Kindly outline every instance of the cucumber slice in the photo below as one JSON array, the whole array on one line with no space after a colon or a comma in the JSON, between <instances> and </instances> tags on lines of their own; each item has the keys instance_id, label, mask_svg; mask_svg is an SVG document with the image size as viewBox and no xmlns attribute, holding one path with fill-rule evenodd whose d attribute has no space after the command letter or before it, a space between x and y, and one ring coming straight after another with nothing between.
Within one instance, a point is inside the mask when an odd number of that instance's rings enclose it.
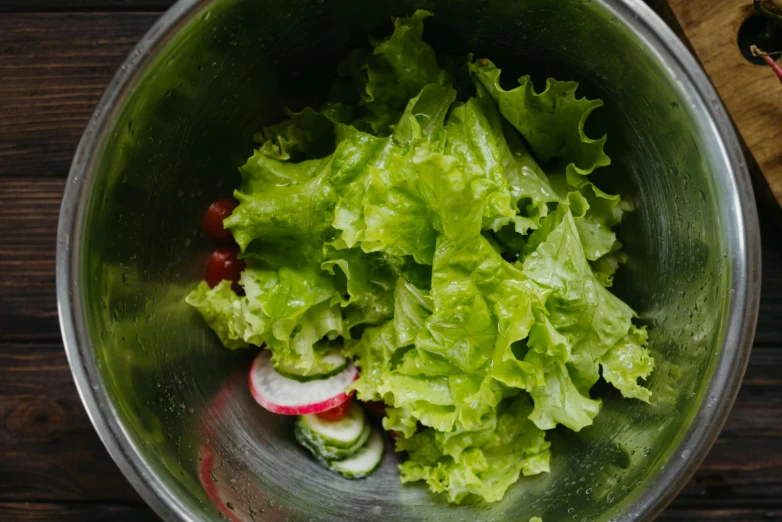
<instances>
[{"instance_id":1,"label":"cucumber slice","mask_svg":"<svg viewBox=\"0 0 782 522\"><path fill-rule=\"evenodd\" d=\"M361 449L370 437L372 430L368 423L365 423L364 428L359 438L354 445L348 448L338 448L324 443L320 437L314 435L299 418L295 425L295 437L298 442L307 449L322 463L327 466L329 461L345 459L351 456Z\"/></svg>"},{"instance_id":2,"label":"cucumber slice","mask_svg":"<svg viewBox=\"0 0 782 522\"><path fill-rule=\"evenodd\" d=\"M301 415L301 421L311 433L321 441L323 446L327 445L339 448L350 448L354 446L360 438L364 429L366 422L365 415L362 408L358 404L352 403L347 415L338 421L330 421L324 420L314 414L306 415Z\"/></svg>"},{"instance_id":3,"label":"cucumber slice","mask_svg":"<svg viewBox=\"0 0 782 522\"><path fill-rule=\"evenodd\" d=\"M343 460L333 461L328 463L328 467L332 470L346 478L353 479L363 478L367 476L378 467L381 462L384 453L385 445L383 437L378 431L373 430L372 434L366 444L355 454Z\"/></svg>"},{"instance_id":4,"label":"cucumber slice","mask_svg":"<svg viewBox=\"0 0 782 522\"><path fill-rule=\"evenodd\" d=\"M306 382L314 380L325 379L341 373L347 366L348 362L344 355L338 350L330 350L322 356L315 369L310 374L303 374L300 369L281 363L275 367L275 371L284 377L301 382Z\"/></svg>"}]
</instances>

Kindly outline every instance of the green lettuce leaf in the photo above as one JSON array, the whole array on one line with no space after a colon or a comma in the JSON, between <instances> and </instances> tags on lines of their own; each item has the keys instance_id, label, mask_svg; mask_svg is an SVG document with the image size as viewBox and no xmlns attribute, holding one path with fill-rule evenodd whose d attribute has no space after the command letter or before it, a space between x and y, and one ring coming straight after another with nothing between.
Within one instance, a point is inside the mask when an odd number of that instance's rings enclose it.
<instances>
[{"instance_id":1,"label":"green lettuce leaf","mask_svg":"<svg viewBox=\"0 0 782 522\"><path fill-rule=\"evenodd\" d=\"M424 327L426 319L431 315L433 307L429 292L417 288L401 276L397 281L394 296L394 327L397 337L397 343L401 346L407 346L413 344L418 334Z\"/></svg>"},{"instance_id":2,"label":"green lettuce leaf","mask_svg":"<svg viewBox=\"0 0 782 522\"><path fill-rule=\"evenodd\" d=\"M627 335L602 357L601 362L603 378L619 390L624 397L638 399L649 403L651 396L651 391L637 383L639 379L645 379L649 377L654 368L654 361L644 347L647 341L647 333L645 329L633 327Z\"/></svg>"},{"instance_id":3,"label":"green lettuce leaf","mask_svg":"<svg viewBox=\"0 0 782 522\"><path fill-rule=\"evenodd\" d=\"M338 275L337 268L345 277L345 285L338 283L339 288L344 287L349 298L342 301L345 328L349 329L360 324L378 325L393 317L395 304L394 288L397 275L395 270L386 262L386 258L378 254L365 254L358 248L342 250L332 250L327 255L327 260L321 264L321 268L334 275Z\"/></svg>"},{"instance_id":4,"label":"green lettuce leaf","mask_svg":"<svg viewBox=\"0 0 782 522\"><path fill-rule=\"evenodd\" d=\"M610 164L610 160L603 150L606 137L595 140L585 136L584 127L587 118L594 109L603 105L601 100L578 99L574 96L579 83L548 79L545 90L536 94L530 76L523 76L518 80L519 86L506 92L500 85L500 71L490 60L480 60L470 66L470 71L496 101L502 114L523 136L538 159L567 175L568 182L575 186L581 186L584 177L598 167Z\"/></svg>"},{"instance_id":5,"label":"green lettuce leaf","mask_svg":"<svg viewBox=\"0 0 782 522\"><path fill-rule=\"evenodd\" d=\"M612 286L614 276L620 265L627 263L627 255L621 251L617 251L604 255L591 263L592 269L595 276L604 287L608 287Z\"/></svg>"},{"instance_id":6,"label":"green lettuce leaf","mask_svg":"<svg viewBox=\"0 0 782 522\"><path fill-rule=\"evenodd\" d=\"M503 403L495 416L479 431L459 431L444 433L431 429L426 429L408 438L402 438L397 443L397 451L408 451L409 459L399 466L402 482L425 481L433 492L443 493L450 502L459 503L469 496L474 495L488 502L495 502L502 499L507 489L519 479L519 475L529 476L549 471L550 444L545 440L545 434L527 419L531 409L529 401L522 397Z\"/></svg>"},{"instance_id":7,"label":"green lettuce leaf","mask_svg":"<svg viewBox=\"0 0 782 522\"><path fill-rule=\"evenodd\" d=\"M386 400L387 396L391 391L388 378L394 366L393 362L399 347L393 322L389 321L383 325L371 327L365 329L359 342L346 342L346 355L356 358L356 362L360 370L359 378L351 385L352 389L356 390L358 398L364 401Z\"/></svg>"},{"instance_id":8,"label":"green lettuce leaf","mask_svg":"<svg viewBox=\"0 0 782 522\"><path fill-rule=\"evenodd\" d=\"M254 140L263 144L257 151L262 154L280 160L299 159L309 157L319 158L330 153L333 149L335 142L335 126L347 124L352 119L353 109L348 105L341 103L327 103L318 111L308 107L297 113L287 109L284 111L289 118L279 123L264 128L254 136Z\"/></svg>"},{"instance_id":9,"label":"green lettuce leaf","mask_svg":"<svg viewBox=\"0 0 782 522\"><path fill-rule=\"evenodd\" d=\"M378 43L372 52L365 54L365 63L352 66L363 72L366 79L361 78L359 88L362 93L361 105L364 110L363 119L377 135L386 135L390 133L392 125L396 123L409 100L418 94L425 85L432 84L446 85L450 83L449 75L438 66L436 54L429 44L423 41L423 21L433 13L418 9L411 17L394 19L394 31L390 37Z\"/></svg>"},{"instance_id":10,"label":"green lettuce leaf","mask_svg":"<svg viewBox=\"0 0 782 522\"><path fill-rule=\"evenodd\" d=\"M592 400L587 394L579 389L571 376L569 367L561 360L542 351L552 345L543 345L529 351L524 361L543 371L544 375L544 385L529 391L535 406L529 418L539 428L545 430L552 429L561 424L575 431L579 431L583 428L592 424L593 419L600 412L601 400Z\"/></svg>"},{"instance_id":11,"label":"green lettuce leaf","mask_svg":"<svg viewBox=\"0 0 782 522\"><path fill-rule=\"evenodd\" d=\"M522 270L529 278L542 287L550 290L546 303L546 315L536 314L536 325L550 334L547 339L542 333L538 339L539 350L530 351L525 360L534 364L545 364L547 375L545 389L530 391L536 406L535 420L542 429L549 429L557 422L577 430L590 423L600 406L588 398L588 391L599 378L600 359L631 330L634 311L600 284L585 256L573 215L568 205L560 205L554 214L550 215L544 227L532 234L529 245L535 245L535 250L525 258ZM565 354L558 363L550 364L540 353L552 346L557 346L559 352ZM533 346L533 334L528 344Z\"/></svg>"},{"instance_id":12,"label":"green lettuce leaf","mask_svg":"<svg viewBox=\"0 0 782 522\"><path fill-rule=\"evenodd\" d=\"M216 334L224 346L230 349L246 348L248 344L245 340L245 332L248 328L245 321L246 310L242 299L233 292L230 281L222 281L212 289L205 281L201 281L197 287L186 296L185 302L199 311L205 321Z\"/></svg>"},{"instance_id":13,"label":"green lettuce leaf","mask_svg":"<svg viewBox=\"0 0 782 522\"><path fill-rule=\"evenodd\" d=\"M186 301L197 309L226 346L233 349L246 347L250 345L265 346L271 350L274 363L279 364L284 361L287 368L292 368L304 375L316 374L322 371L320 357L325 346L321 341L328 339L334 340L346 334L340 307L340 297L337 291L336 281L317 269L299 270L284 267L277 270L244 269L240 283L245 292L245 296L239 296L232 291L230 282L224 281L211 290L204 281L186 297Z\"/></svg>"},{"instance_id":14,"label":"green lettuce leaf","mask_svg":"<svg viewBox=\"0 0 782 522\"><path fill-rule=\"evenodd\" d=\"M332 226L340 232L334 243L335 248L352 248L364 239L366 227L364 219L364 203L370 174L375 165L383 165L391 155L400 152L391 138L378 138L362 132L356 132L341 143L334 155L329 183L338 193L338 198L335 204Z\"/></svg>"},{"instance_id":15,"label":"green lettuce leaf","mask_svg":"<svg viewBox=\"0 0 782 522\"><path fill-rule=\"evenodd\" d=\"M488 197L484 217L484 227L497 231L512 220L520 233L525 234L529 228L537 228L540 219L546 215L548 210L547 203L560 201L545 175L516 134L515 130L503 121L495 102L480 83L476 83L477 96L451 111L446 128L448 135L446 152L460 158L467 163L479 166L484 171L486 178L493 183L492 192Z\"/></svg>"},{"instance_id":16,"label":"green lettuce leaf","mask_svg":"<svg viewBox=\"0 0 782 522\"><path fill-rule=\"evenodd\" d=\"M285 360L286 367L300 370L303 375L315 373L317 360L314 348L316 343L325 337L335 339L343 334L342 316L339 305L339 295L334 281L323 272L314 268L307 270L298 270L285 267L276 270L264 270L246 269L243 273L241 283L245 291L248 308L265 320L263 343L271 350L274 363Z\"/></svg>"},{"instance_id":17,"label":"green lettuce leaf","mask_svg":"<svg viewBox=\"0 0 782 522\"><path fill-rule=\"evenodd\" d=\"M295 166L289 165L287 171L298 170L298 176L307 180L294 184L279 186L251 183L246 183L241 191L235 191L234 195L240 204L224 222L224 226L230 229L236 241L243 251L256 239L271 242L321 241L332 220L334 206L338 197L332 186L325 182L332 170L332 156L318 161L317 166L308 161ZM251 169L246 166L244 171Z\"/></svg>"}]
</instances>

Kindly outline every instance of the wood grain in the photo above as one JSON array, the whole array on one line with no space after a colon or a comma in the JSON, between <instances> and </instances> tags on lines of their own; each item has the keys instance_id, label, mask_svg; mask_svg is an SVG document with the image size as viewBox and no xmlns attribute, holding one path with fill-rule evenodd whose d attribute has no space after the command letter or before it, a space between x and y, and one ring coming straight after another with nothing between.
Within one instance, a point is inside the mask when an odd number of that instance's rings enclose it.
<instances>
[{"instance_id":1,"label":"wood grain","mask_svg":"<svg viewBox=\"0 0 782 522\"><path fill-rule=\"evenodd\" d=\"M746 509L705 509L701 510L691 509L687 510L681 509L668 509L658 520L662 522L691 522L695 520L702 522L732 521L749 522L765 522L782 520L782 510Z\"/></svg>"},{"instance_id":2,"label":"wood grain","mask_svg":"<svg viewBox=\"0 0 782 522\"><path fill-rule=\"evenodd\" d=\"M22 339L55 340L59 338L59 330L56 303L55 278L55 258L57 225L60 203L65 182L61 179L30 179L0 178L0 339Z\"/></svg>"},{"instance_id":3,"label":"wood grain","mask_svg":"<svg viewBox=\"0 0 782 522\"><path fill-rule=\"evenodd\" d=\"M176 0L48 0L1 0L0 5L0 12L51 12L116 11L164 11L173 5Z\"/></svg>"},{"instance_id":4,"label":"wood grain","mask_svg":"<svg viewBox=\"0 0 782 522\"><path fill-rule=\"evenodd\" d=\"M93 110L105 87L136 43L158 17L156 13L94 13L62 14L45 13L41 14L5 14L0 17L0 132L0 175L23 177L66 177L71 163L73 152Z\"/></svg>"},{"instance_id":5,"label":"wood grain","mask_svg":"<svg viewBox=\"0 0 782 522\"><path fill-rule=\"evenodd\" d=\"M738 30L742 22L754 12L750 1L724 0L667 0L671 10L676 17L683 32L725 104L744 141L757 162L776 200L782 205L782 149L779 145L782 141L782 87L768 66L760 66L749 63L740 53L737 43Z\"/></svg>"},{"instance_id":6,"label":"wood grain","mask_svg":"<svg viewBox=\"0 0 782 522\"><path fill-rule=\"evenodd\" d=\"M104 522L108 520L112 522L156 522L160 520L146 505L138 503L128 504L72 504L60 503L0 502L0 520L7 522L53 522Z\"/></svg>"},{"instance_id":7,"label":"wood grain","mask_svg":"<svg viewBox=\"0 0 782 522\"><path fill-rule=\"evenodd\" d=\"M113 463L94 430L82 405L71 377L67 361L61 344L0 344L0 417L3 421L0 431L0 501L29 500L89 500L95 502L139 501L138 497Z\"/></svg>"}]
</instances>

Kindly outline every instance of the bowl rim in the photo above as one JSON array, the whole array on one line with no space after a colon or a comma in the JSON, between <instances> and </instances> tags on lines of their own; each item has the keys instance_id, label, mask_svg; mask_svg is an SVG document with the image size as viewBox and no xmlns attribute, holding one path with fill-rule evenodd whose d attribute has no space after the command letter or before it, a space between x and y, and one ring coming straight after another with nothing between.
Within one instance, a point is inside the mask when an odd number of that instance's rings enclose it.
<instances>
[{"instance_id":1,"label":"bowl rim","mask_svg":"<svg viewBox=\"0 0 782 522\"><path fill-rule=\"evenodd\" d=\"M754 195L741 146L728 114L700 65L671 29L641 0L596 0L637 35L674 76L683 82L682 90L690 89L693 94L692 111L701 118L727 165L722 176L714 177L730 205L724 214L732 218L726 222L729 245L736 254L731 261L732 298L721 352L706 393L689 429L669 457L664 469L651 479L648 489L629 504L616 521L652 520L664 510L695 472L716 440L734 403L749 359L759 308L761 264L759 223ZM98 155L122 106L145 71L159 53L185 25L214 0L179 0L156 22L135 47L107 87L95 109L74 156L62 201L57 235L56 280L59 320L66 353L79 395L101 440L127 480L158 515L166 521L197 521L199 516L155 475L121 423L97 368L87 331L85 311L81 297L81 253L79 249L86 208L86 198L94 181L89 174L99 160Z\"/></svg>"}]
</instances>

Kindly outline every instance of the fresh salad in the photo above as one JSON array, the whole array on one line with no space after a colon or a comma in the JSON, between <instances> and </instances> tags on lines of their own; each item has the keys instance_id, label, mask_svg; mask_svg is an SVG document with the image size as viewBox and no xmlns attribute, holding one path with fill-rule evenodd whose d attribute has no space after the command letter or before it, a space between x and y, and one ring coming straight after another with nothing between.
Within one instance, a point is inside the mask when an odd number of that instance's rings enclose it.
<instances>
[{"instance_id":1,"label":"fresh salad","mask_svg":"<svg viewBox=\"0 0 782 522\"><path fill-rule=\"evenodd\" d=\"M397 18L391 36L349 53L339 65L328 100L318 107L286 112L287 120L262 129L255 137L260 146L240 170L243 181L231 200L217 201L207 212L205 231L221 245L210 258L205 279L187 297L227 348L259 350L248 377L252 395L263 408L278 414L296 416L292 430L297 441L325 467L347 478L364 478L382 462L386 435L395 439L395 450L407 456L399 467L401 482L423 481L454 503L470 499L497 502L519 478L549 471L550 448L545 432L561 425L576 432L590 425L602 406L589 392L601 377L628 398L649 402L651 393L642 383L654 369L645 328L634 324L635 311L609 291L615 271L626 259L613 230L631 206L629 201L603 191L588 180L593 170L611 163L603 150L606 138L591 139L583 132L586 119L603 102L576 97L577 82L549 80L539 93L527 75L512 83L489 59L455 58L436 53L422 38L427 11L418 10L410 18Z\"/></svg>"}]
</instances>

